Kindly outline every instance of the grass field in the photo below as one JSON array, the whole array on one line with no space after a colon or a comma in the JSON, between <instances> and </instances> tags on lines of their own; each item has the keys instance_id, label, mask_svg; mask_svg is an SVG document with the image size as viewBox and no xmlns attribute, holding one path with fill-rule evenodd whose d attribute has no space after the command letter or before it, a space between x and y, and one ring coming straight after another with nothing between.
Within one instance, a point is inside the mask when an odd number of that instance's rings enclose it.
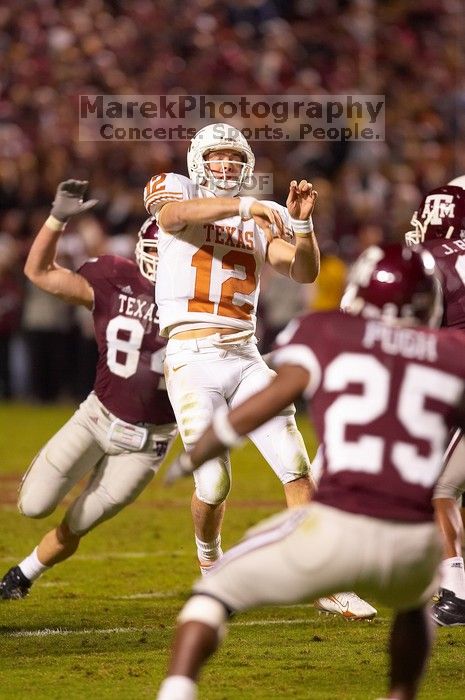
<instances>
[{"instance_id":1,"label":"grass field","mask_svg":"<svg viewBox=\"0 0 465 700\"><path fill-rule=\"evenodd\" d=\"M63 700L84 698L122 700L154 698L165 669L175 618L197 572L189 510L191 482L184 482L166 490L158 477L135 504L85 538L76 556L42 576L26 601L0 602L0 698ZM207 667L200 683L200 697L206 700L274 700L314 698L320 700L367 700L381 696L385 689L386 661L385 651L391 612L379 607L379 616L371 623L348 623L341 619L321 616L309 605L260 609L234 619L223 647ZM0 404L0 574L30 552L44 532L59 521L63 508L45 520L33 521L19 515L14 504L19 479L38 447L71 415L72 407L34 407ZM226 548L235 542L247 527L283 507L282 487L251 445L247 445L233 456L233 486L225 521L223 539ZM465 686L465 628L440 629L432 663L419 698L423 700L461 700ZM314 442L305 420L300 422L312 455Z\"/></svg>"}]
</instances>

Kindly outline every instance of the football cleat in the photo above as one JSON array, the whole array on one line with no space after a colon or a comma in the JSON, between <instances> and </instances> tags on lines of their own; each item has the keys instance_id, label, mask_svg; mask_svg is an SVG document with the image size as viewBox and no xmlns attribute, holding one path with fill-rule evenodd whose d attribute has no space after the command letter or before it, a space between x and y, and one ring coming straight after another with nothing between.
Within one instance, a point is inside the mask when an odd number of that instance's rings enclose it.
<instances>
[{"instance_id":1,"label":"football cleat","mask_svg":"<svg viewBox=\"0 0 465 700\"><path fill-rule=\"evenodd\" d=\"M353 592L343 592L331 595L327 597L322 597L315 601L314 606L321 612L327 614L340 615L348 620L371 620L378 614L376 609Z\"/></svg>"},{"instance_id":2,"label":"football cleat","mask_svg":"<svg viewBox=\"0 0 465 700\"><path fill-rule=\"evenodd\" d=\"M456 596L453 592L447 589L442 589L439 601L434 604L431 611L432 618L437 625L442 626L458 626L465 625L465 600Z\"/></svg>"},{"instance_id":3,"label":"football cleat","mask_svg":"<svg viewBox=\"0 0 465 700\"><path fill-rule=\"evenodd\" d=\"M0 583L0 599L7 600L21 599L27 596L32 583L22 572L19 566L16 566L9 569Z\"/></svg>"}]
</instances>

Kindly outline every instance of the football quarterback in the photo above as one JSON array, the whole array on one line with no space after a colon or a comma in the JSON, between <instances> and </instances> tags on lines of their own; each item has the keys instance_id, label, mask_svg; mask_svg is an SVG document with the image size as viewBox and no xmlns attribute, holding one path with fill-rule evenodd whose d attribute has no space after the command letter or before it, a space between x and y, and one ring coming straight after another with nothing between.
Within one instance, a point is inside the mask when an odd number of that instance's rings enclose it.
<instances>
[{"instance_id":1,"label":"football quarterback","mask_svg":"<svg viewBox=\"0 0 465 700\"><path fill-rule=\"evenodd\" d=\"M319 253L311 217L317 194L306 180L290 182L286 208L272 201L260 201L248 196L238 196L253 174L255 159L249 144L237 128L221 123L206 126L197 133L190 145L187 157L189 178L173 173L156 175L147 184L144 195L146 208L159 222L159 266L156 291L161 333L169 337L165 367L167 388L185 447L192 446L218 407L235 406L264 387L273 375L256 349L256 313L262 268L266 262L278 272L302 283L313 282L319 271ZM290 404L266 425L257 429L249 436L283 484L288 506L300 505L309 501L312 488L309 459L294 418L295 408ZM198 558L203 574L221 557L221 526L231 482L230 455L225 454L210 461L195 473L192 509ZM345 603L350 602L349 614L362 618L372 617L377 611L355 595L327 611L342 614L347 611Z\"/></svg>"}]
</instances>

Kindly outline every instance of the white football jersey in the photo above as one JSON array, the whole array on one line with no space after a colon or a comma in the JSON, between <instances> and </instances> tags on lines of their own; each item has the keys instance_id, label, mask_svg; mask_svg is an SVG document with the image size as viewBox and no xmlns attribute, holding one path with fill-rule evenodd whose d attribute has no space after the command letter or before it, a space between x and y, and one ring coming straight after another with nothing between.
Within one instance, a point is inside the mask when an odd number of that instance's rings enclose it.
<instances>
[{"instance_id":1,"label":"white football jersey","mask_svg":"<svg viewBox=\"0 0 465 700\"><path fill-rule=\"evenodd\" d=\"M255 332L260 275L265 260L268 244L265 234L252 219L244 223L238 215L210 223L190 225L177 234L167 233L160 227L158 245L159 260L157 273L156 294L159 315L161 335L168 336L174 327L182 325L189 329L214 326ZM178 174L169 173L154 176L144 190L144 202L149 213L155 216L166 202L216 196L207 189ZM291 236L290 218L286 208L273 202L263 202L278 210Z\"/></svg>"}]
</instances>

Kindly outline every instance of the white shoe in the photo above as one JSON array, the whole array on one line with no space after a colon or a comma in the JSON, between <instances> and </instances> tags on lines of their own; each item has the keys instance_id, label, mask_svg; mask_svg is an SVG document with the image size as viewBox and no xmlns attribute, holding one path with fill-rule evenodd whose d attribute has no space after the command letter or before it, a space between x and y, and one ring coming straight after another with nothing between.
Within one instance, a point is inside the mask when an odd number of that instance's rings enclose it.
<instances>
[{"instance_id":1,"label":"white shoe","mask_svg":"<svg viewBox=\"0 0 465 700\"><path fill-rule=\"evenodd\" d=\"M337 593L327 597L322 597L315 601L314 605L319 611L330 614L338 614L349 620L370 620L374 618L377 613L376 609L353 592Z\"/></svg>"}]
</instances>

